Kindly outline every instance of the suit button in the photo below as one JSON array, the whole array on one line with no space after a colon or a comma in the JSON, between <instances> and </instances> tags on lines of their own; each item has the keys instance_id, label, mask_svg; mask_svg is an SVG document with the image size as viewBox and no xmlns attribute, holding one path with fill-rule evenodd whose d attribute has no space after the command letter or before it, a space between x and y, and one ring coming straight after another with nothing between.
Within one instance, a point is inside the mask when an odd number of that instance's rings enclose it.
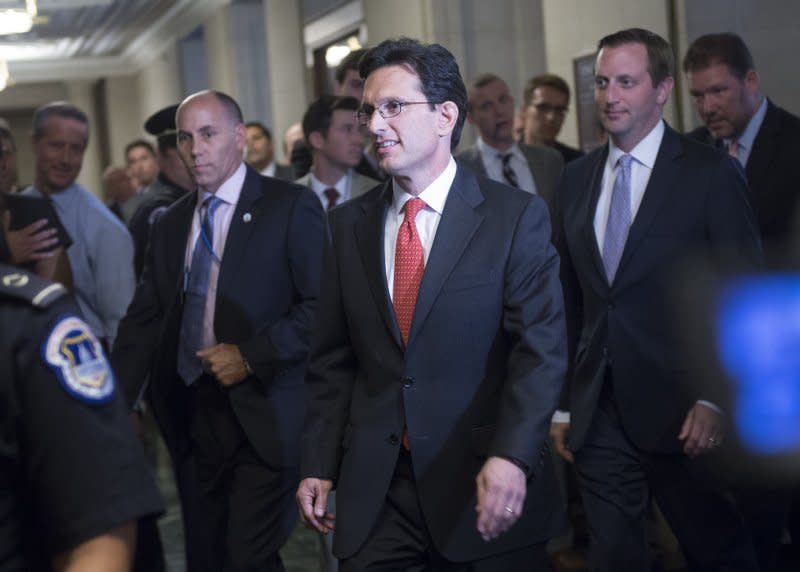
<instances>
[{"instance_id":1,"label":"suit button","mask_svg":"<svg viewBox=\"0 0 800 572\"><path fill-rule=\"evenodd\" d=\"M388 439L388 440L391 445L395 445L399 444L400 440L398 436L395 434L391 434Z\"/></svg>"},{"instance_id":2,"label":"suit button","mask_svg":"<svg viewBox=\"0 0 800 572\"><path fill-rule=\"evenodd\" d=\"M403 386L406 389L410 389L414 384L414 379L409 377L405 377L401 379Z\"/></svg>"}]
</instances>

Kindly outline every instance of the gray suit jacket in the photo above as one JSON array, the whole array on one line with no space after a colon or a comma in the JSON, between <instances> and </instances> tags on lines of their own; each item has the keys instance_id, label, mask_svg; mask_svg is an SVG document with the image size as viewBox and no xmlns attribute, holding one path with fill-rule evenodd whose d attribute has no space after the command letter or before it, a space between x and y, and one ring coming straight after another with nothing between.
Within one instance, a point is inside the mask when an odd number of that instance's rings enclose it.
<instances>
[{"instance_id":1,"label":"gray suit jacket","mask_svg":"<svg viewBox=\"0 0 800 572\"><path fill-rule=\"evenodd\" d=\"M536 186L537 192L548 204L551 214L556 192L564 165L563 160L559 152L544 146L519 144L520 149L527 160ZM459 163L471 169L477 174L484 177L488 177L479 149L476 144L456 153L455 157Z\"/></svg>"},{"instance_id":2,"label":"gray suit jacket","mask_svg":"<svg viewBox=\"0 0 800 572\"><path fill-rule=\"evenodd\" d=\"M351 171L352 175L350 193L349 199L353 199L364 194L381 183L381 182L366 176L360 174L353 170ZM298 184L313 190L311 183L311 174L309 173L294 181Z\"/></svg>"}]
</instances>

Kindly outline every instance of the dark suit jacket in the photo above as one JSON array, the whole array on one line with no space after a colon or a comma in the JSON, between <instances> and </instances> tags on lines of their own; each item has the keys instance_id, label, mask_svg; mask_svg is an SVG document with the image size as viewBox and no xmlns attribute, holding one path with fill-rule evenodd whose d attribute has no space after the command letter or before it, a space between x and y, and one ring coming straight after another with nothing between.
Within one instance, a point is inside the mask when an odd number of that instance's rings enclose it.
<instances>
[{"instance_id":1,"label":"dark suit jacket","mask_svg":"<svg viewBox=\"0 0 800 572\"><path fill-rule=\"evenodd\" d=\"M284 165L276 163L274 177L281 180L290 182L294 181L295 177L294 168L290 165Z\"/></svg>"},{"instance_id":2,"label":"dark suit jacket","mask_svg":"<svg viewBox=\"0 0 800 572\"><path fill-rule=\"evenodd\" d=\"M612 377L614 395L626 433L639 448L651 452L678 452L683 445L676 437L689 409L700 398L721 404L721 395L705 393L698 387L687 387L687 381L694 378L685 353L688 316L683 318L671 303L670 288L676 286L676 265L693 254L708 254L726 261L757 265L760 259L760 243L742 171L728 155L678 134L667 126L645 194L632 225L613 284L607 282L593 224L608 152L607 145L568 165L558 193L562 227L556 238L562 261L562 276L573 344L576 348L565 404L571 413L570 445L573 451L580 449L592 418L608 367Z\"/></svg>"},{"instance_id":3,"label":"dark suit jacket","mask_svg":"<svg viewBox=\"0 0 800 572\"><path fill-rule=\"evenodd\" d=\"M232 407L249 441L265 463L280 470L297 464L304 406L302 378L308 351L312 316L319 289L319 276L325 232L324 216L318 199L308 189L263 176L248 167L240 198L231 221L218 279L214 329L218 342L236 344L256 373L228 391ZM169 450L178 462L186 457L188 444L187 389L176 373L176 359L182 309L181 288L185 251L197 197L195 192L183 196L158 218L153 227L145 267L130 308L121 323L112 356L114 370L130 404L136 400L146 376L150 374L149 397Z\"/></svg>"},{"instance_id":4,"label":"dark suit jacket","mask_svg":"<svg viewBox=\"0 0 800 572\"><path fill-rule=\"evenodd\" d=\"M551 215L557 189L564 165L563 159L558 151L542 145L531 145L519 144L520 149L527 160L536 186L537 192L545 201L551 209ZM487 177L480 150L476 144L457 153L456 158L460 163L467 166L480 176Z\"/></svg>"},{"instance_id":5,"label":"dark suit jacket","mask_svg":"<svg viewBox=\"0 0 800 572\"><path fill-rule=\"evenodd\" d=\"M798 199L800 199L800 119L768 101L766 113L762 124L756 136L746 167L746 175L759 228L765 247L782 242L789 238L798 214ZM700 127L689 135L710 144L721 147L723 142L714 140L711 134L706 127Z\"/></svg>"},{"instance_id":6,"label":"dark suit jacket","mask_svg":"<svg viewBox=\"0 0 800 572\"><path fill-rule=\"evenodd\" d=\"M538 197L486 180L479 181L469 170L460 167L448 196L421 284L407 348L403 346L389 296L384 263L384 221L392 196L391 181L334 209L329 213L333 244L327 251L307 381L309 410L304 440L302 474L337 481L337 520L333 551L340 559L353 554L365 540L381 510L397 460L403 426L407 422L418 494L429 531L438 550L451 561L471 560L540 541L558 533L562 516L546 443L550 417L556 405L566 364L562 298L558 275L558 258L551 242L547 208ZM514 457L532 469L523 516L511 530L490 544L481 540L476 529L475 478L488 455Z\"/></svg>"}]
</instances>

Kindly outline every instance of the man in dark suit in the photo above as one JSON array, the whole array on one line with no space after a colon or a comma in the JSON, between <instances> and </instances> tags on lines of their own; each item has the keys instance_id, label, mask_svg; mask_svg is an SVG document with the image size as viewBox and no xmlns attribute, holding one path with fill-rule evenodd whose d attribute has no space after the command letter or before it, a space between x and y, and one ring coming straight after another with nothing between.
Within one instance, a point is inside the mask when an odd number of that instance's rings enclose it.
<instances>
[{"instance_id":1,"label":"man in dark suit","mask_svg":"<svg viewBox=\"0 0 800 572\"><path fill-rule=\"evenodd\" d=\"M733 33L702 35L691 44L682 63L696 110L706 125L690 133L692 137L726 150L744 166L752 203L768 262L778 266L784 264L784 252L792 236L797 215L800 190L800 118L782 109L762 95L752 55L743 40ZM748 526L753 536L762 570L771 570L777 558L791 497L784 487L750 485L739 492L739 499Z\"/></svg>"},{"instance_id":2,"label":"man in dark suit","mask_svg":"<svg viewBox=\"0 0 800 572\"><path fill-rule=\"evenodd\" d=\"M404 39L386 41L364 55L359 69L367 84L358 120L370 129L381 168L393 175L388 183L331 211L332 244L326 255L307 384L309 400L298 501L302 518L324 533L333 529L333 515L325 512L328 493L336 486L337 502L334 549L344 571L372 569L379 564L386 570L496 570L547 569L543 544L565 524L546 444L547 427L559 393L565 368L564 322L556 253L549 240L551 231L545 204L537 197L488 180L479 180L467 169L457 166L450 152L460 139L467 93L452 54L440 46Z\"/></svg>"},{"instance_id":3,"label":"man in dark suit","mask_svg":"<svg viewBox=\"0 0 800 572\"><path fill-rule=\"evenodd\" d=\"M130 404L137 400L146 377L149 373L149 398L173 460L182 504L189 570L283 570L278 551L296 522L292 493L296 489L300 438L304 408L302 379L308 347L312 314L318 293L325 224L319 200L307 189L262 176L242 162L246 136L240 110L233 98L218 92L201 92L186 99L177 110L178 147L197 184L197 190L179 199L154 224L143 274L115 345L112 360Z\"/></svg>"},{"instance_id":4,"label":"man in dark suit","mask_svg":"<svg viewBox=\"0 0 800 572\"><path fill-rule=\"evenodd\" d=\"M557 235L569 321L571 349L577 345L563 411L557 412L551 433L557 450L578 470L592 541L590 556L592 570L620 572L649 570L644 517L651 492L680 542L692 570L757 570L751 543L736 508L704 469L725 435L718 392L687 384L693 369L682 354L686 340L669 299L677 264L685 257L705 252L728 256L740 263L757 264L761 247L742 172L729 156L673 132L660 118L673 85L672 50L664 39L646 30L630 28L601 39L595 67L595 98L599 116L611 139L607 145L567 166L558 194L561 220Z\"/></svg>"},{"instance_id":5,"label":"man in dark suit","mask_svg":"<svg viewBox=\"0 0 800 572\"><path fill-rule=\"evenodd\" d=\"M696 110L705 124L689 135L724 149L737 157L744 167L751 192L751 200L768 258L771 262L780 252L773 253L772 247L781 247L790 235L797 211L800 192L800 119L776 105L761 93L752 55L743 40L732 33L704 35L693 42L684 58L683 67Z\"/></svg>"},{"instance_id":6,"label":"man in dark suit","mask_svg":"<svg viewBox=\"0 0 800 572\"><path fill-rule=\"evenodd\" d=\"M563 167L563 160L557 151L543 145L531 145L519 144L514 141L513 130L515 103L505 81L493 74L483 74L474 79L469 86L469 103L467 120L476 126L480 134L478 141L473 145L459 152L456 159L480 175L539 195L551 206Z\"/></svg>"}]
</instances>

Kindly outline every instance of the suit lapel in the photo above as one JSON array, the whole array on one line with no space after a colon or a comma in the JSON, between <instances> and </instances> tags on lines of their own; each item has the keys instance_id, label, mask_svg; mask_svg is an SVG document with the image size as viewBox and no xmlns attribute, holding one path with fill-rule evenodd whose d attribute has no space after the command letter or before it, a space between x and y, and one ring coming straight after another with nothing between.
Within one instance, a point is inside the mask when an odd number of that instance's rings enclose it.
<instances>
[{"instance_id":1,"label":"suit lapel","mask_svg":"<svg viewBox=\"0 0 800 572\"><path fill-rule=\"evenodd\" d=\"M384 232L386 211L391 203L392 193L391 179L384 184L383 192L379 194L376 200L361 205L364 210L361 218L354 226L355 237L365 275L376 306L388 330L398 345L403 346L387 287L384 256Z\"/></svg>"},{"instance_id":2,"label":"suit lapel","mask_svg":"<svg viewBox=\"0 0 800 572\"><path fill-rule=\"evenodd\" d=\"M746 167L747 181L763 181L768 170L770 159L775 156L777 141L777 137L780 127L777 111L771 102L767 101L767 110L762 124L753 142L748 159ZM751 191L755 190L751 186Z\"/></svg>"},{"instance_id":3,"label":"suit lapel","mask_svg":"<svg viewBox=\"0 0 800 572\"><path fill-rule=\"evenodd\" d=\"M475 211L475 207L482 203L484 199L476 178L463 169L459 168L447 198L428 260L418 294L409 337L409 345L413 342L415 335L422 327L442 287L460 258L467 245L483 220L483 216Z\"/></svg>"},{"instance_id":4,"label":"suit lapel","mask_svg":"<svg viewBox=\"0 0 800 572\"><path fill-rule=\"evenodd\" d=\"M648 229L665 200L669 196L680 174L680 170L674 163L677 157L682 154L683 149L676 133L669 127L665 126L664 136L646 189L635 219L633 220L618 268L617 275L621 274L627 262L641 243Z\"/></svg>"},{"instance_id":5,"label":"suit lapel","mask_svg":"<svg viewBox=\"0 0 800 572\"><path fill-rule=\"evenodd\" d=\"M229 227L218 278L218 292L224 292L232 285L246 248L247 244L252 233L258 225L259 217L263 216L262 208L265 195L262 189L262 177L248 166L242 190ZM222 297L218 293L217 300Z\"/></svg>"},{"instance_id":6,"label":"suit lapel","mask_svg":"<svg viewBox=\"0 0 800 572\"><path fill-rule=\"evenodd\" d=\"M182 291L183 286L182 281L186 265L186 251L197 201L197 192L192 192L178 202L175 207L176 222L170 225L169 233L170 237L165 245L167 269L175 269L178 291Z\"/></svg>"},{"instance_id":7,"label":"suit lapel","mask_svg":"<svg viewBox=\"0 0 800 572\"><path fill-rule=\"evenodd\" d=\"M596 161L592 168L590 176L588 189L590 189L584 223L583 226L584 234L583 238L588 252L590 252L596 268L604 283L606 282L605 268L599 248L594 226L594 220L598 202L602 189L602 182L605 165L608 155L608 145L606 145L603 152L598 154Z\"/></svg>"}]
</instances>

